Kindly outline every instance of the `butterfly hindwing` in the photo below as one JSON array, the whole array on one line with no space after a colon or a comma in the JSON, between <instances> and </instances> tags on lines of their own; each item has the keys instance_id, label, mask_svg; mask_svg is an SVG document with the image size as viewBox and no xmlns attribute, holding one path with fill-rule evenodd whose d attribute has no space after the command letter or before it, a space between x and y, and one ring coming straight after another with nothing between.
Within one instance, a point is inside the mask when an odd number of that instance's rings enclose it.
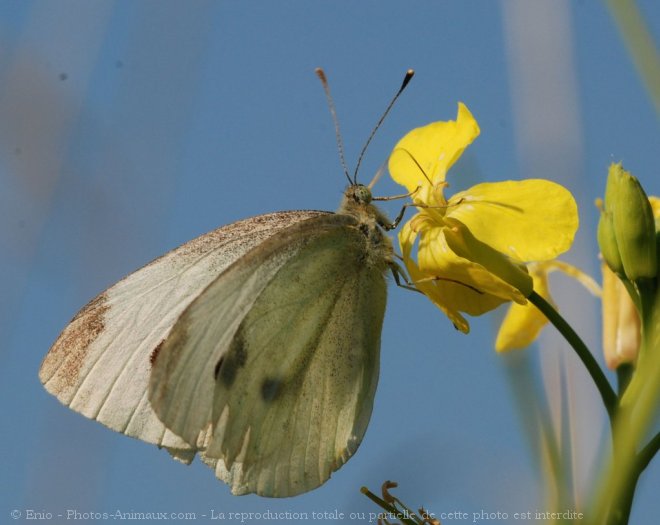
<instances>
[{"instance_id":1,"label":"butterfly hindwing","mask_svg":"<svg viewBox=\"0 0 660 525\"><path fill-rule=\"evenodd\" d=\"M183 313L158 354L152 371L150 398L155 411L168 428L193 445L193 439L204 433L207 438L202 453L204 460L214 466L217 475L229 483L236 494L252 492L268 496L291 496L319 486L354 453L362 438L370 416L378 376L380 337L387 293L382 267L369 264L365 236L354 217L334 215L316 217L282 231L248 254L214 281Z\"/></svg>"}]
</instances>

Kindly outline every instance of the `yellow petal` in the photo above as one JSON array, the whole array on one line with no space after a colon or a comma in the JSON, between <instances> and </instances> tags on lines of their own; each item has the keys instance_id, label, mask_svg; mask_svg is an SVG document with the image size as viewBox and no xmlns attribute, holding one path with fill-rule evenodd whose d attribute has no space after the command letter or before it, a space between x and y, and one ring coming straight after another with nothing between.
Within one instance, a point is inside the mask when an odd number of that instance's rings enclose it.
<instances>
[{"instance_id":1,"label":"yellow petal","mask_svg":"<svg viewBox=\"0 0 660 525\"><path fill-rule=\"evenodd\" d=\"M660 198L653 196L649 196L648 198L651 205L652 210L655 221L656 232L660 231Z\"/></svg>"},{"instance_id":2,"label":"yellow petal","mask_svg":"<svg viewBox=\"0 0 660 525\"><path fill-rule=\"evenodd\" d=\"M414 129L404 136L396 145L389 159L389 170L392 177L396 182L406 187L410 191L414 191L417 187L433 186L444 181L446 172L460 156L466 147L478 136L480 131L477 122L464 104L459 102L456 121L447 121L435 122L423 127Z\"/></svg>"},{"instance_id":3,"label":"yellow petal","mask_svg":"<svg viewBox=\"0 0 660 525\"><path fill-rule=\"evenodd\" d=\"M424 274L412 258L411 255L417 235L416 231L411 226L416 216L404 225L398 236L400 247L406 268L411 279L417 288L429 298L452 322L457 329L464 333L469 333L469 325L467 321L452 304L451 302L445 301L441 291L437 287L433 281L428 280L428 275Z\"/></svg>"},{"instance_id":4,"label":"yellow petal","mask_svg":"<svg viewBox=\"0 0 660 525\"><path fill-rule=\"evenodd\" d=\"M623 283L609 268L606 264L602 264L603 284L602 310L603 326L603 350L606 363L609 369L616 370L623 363L634 363L637 358L641 342L641 336L640 319L637 309Z\"/></svg>"},{"instance_id":5,"label":"yellow petal","mask_svg":"<svg viewBox=\"0 0 660 525\"><path fill-rule=\"evenodd\" d=\"M426 280L427 278L418 268L416 264L411 260L407 260L406 265L408 272L416 287L440 309L450 320L456 329L464 333L469 333L469 324L463 315L461 315L459 306L464 303L455 300L455 296L442 285L454 283L437 282ZM499 305L502 301L498 299L500 301L491 308L492 309ZM464 291L459 289L459 297L464 298L460 294ZM453 286L459 287L457 284Z\"/></svg>"},{"instance_id":6,"label":"yellow petal","mask_svg":"<svg viewBox=\"0 0 660 525\"><path fill-rule=\"evenodd\" d=\"M650 202L654 217L656 219L660 218L660 199L659 197L650 195L652 196L648 196L649 202Z\"/></svg>"},{"instance_id":7,"label":"yellow petal","mask_svg":"<svg viewBox=\"0 0 660 525\"><path fill-rule=\"evenodd\" d=\"M478 294L490 294L505 300L511 300L522 303L532 290L532 281L525 269L511 262L507 257L474 238L464 226L458 225L454 230L446 227L425 230L419 242L418 256L419 266L422 272L461 284L467 293L470 289Z\"/></svg>"},{"instance_id":8,"label":"yellow petal","mask_svg":"<svg viewBox=\"0 0 660 525\"><path fill-rule=\"evenodd\" d=\"M419 220L420 214L418 213L405 223L403 227L399 232L398 237L400 247L403 259L411 259L412 252L417 235L417 230L412 225Z\"/></svg>"},{"instance_id":9,"label":"yellow petal","mask_svg":"<svg viewBox=\"0 0 660 525\"><path fill-rule=\"evenodd\" d=\"M578 225L577 205L570 192L558 184L546 180L530 179L521 181L508 181L496 183L483 183L456 194L449 200L446 217L455 219L466 225L475 237L495 249L520 261L539 261L552 259L570 248Z\"/></svg>"},{"instance_id":10,"label":"yellow petal","mask_svg":"<svg viewBox=\"0 0 660 525\"><path fill-rule=\"evenodd\" d=\"M432 300L435 296L434 304L441 302L446 305L451 305L452 309L474 316L478 316L491 311L509 300L491 294L478 292L461 284L445 280L439 280L434 282L434 286Z\"/></svg>"},{"instance_id":11,"label":"yellow petal","mask_svg":"<svg viewBox=\"0 0 660 525\"><path fill-rule=\"evenodd\" d=\"M535 339L548 321L544 314L530 302L525 305L515 304L511 305L497 335L495 346L496 351L500 352L528 347ZM547 272L540 268L530 265L530 271L534 284L534 290L554 306L552 299L549 292Z\"/></svg>"}]
</instances>

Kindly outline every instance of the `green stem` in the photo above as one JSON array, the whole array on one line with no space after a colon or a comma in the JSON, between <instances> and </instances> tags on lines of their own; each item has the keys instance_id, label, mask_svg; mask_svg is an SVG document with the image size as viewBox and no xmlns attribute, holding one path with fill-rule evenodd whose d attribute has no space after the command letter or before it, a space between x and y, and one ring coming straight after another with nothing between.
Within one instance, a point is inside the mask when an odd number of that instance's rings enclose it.
<instances>
[{"instance_id":1,"label":"green stem","mask_svg":"<svg viewBox=\"0 0 660 525\"><path fill-rule=\"evenodd\" d=\"M632 505L639 477L634 477L630 479L630 483L624 488L619 501L618 512L615 511L610 518L610 525L628 525L630 513L632 509Z\"/></svg>"},{"instance_id":2,"label":"green stem","mask_svg":"<svg viewBox=\"0 0 660 525\"><path fill-rule=\"evenodd\" d=\"M612 525L624 525L628 523L636 488L640 477L642 473L648 466L653 458L660 449L660 433L657 433L649 442L637 455L634 461L634 465L629 478L629 483L622 488L618 506L609 518Z\"/></svg>"},{"instance_id":3,"label":"green stem","mask_svg":"<svg viewBox=\"0 0 660 525\"><path fill-rule=\"evenodd\" d=\"M639 448L656 416L660 402L660 329L660 292L655 281L636 283L640 299L639 303L642 326L642 341L634 372L630 381L619 401L614 428L612 447L612 457L592 508L595 525L627 525L629 518L636 486L641 475L660 448L660 435L656 435L638 452Z\"/></svg>"},{"instance_id":4,"label":"green stem","mask_svg":"<svg viewBox=\"0 0 660 525\"><path fill-rule=\"evenodd\" d=\"M628 485L623 486L618 508L619 512L614 514L611 519L611 523L617 525L621 524L624 525L628 523L636 488L641 475L660 448L660 433L657 433L651 440L637 455L635 459L635 463L630 476Z\"/></svg>"},{"instance_id":5,"label":"green stem","mask_svg":"<svg viewBox=\"0 0 660 525\"><path fill-rule=\"evenodd\" d=\"M613 422L617 404L617 396L608 381L593 355L585 344L573 329L553 307L537 293L533 291L528 298L548 319L558 330L575 351L591 376L600 394L611 422Z\"/></svg>"},{"instance_id":6,"label":"green stem","mask_svg":"<svg viewBox=\"0 0 660 525\"><path fill-rule=\"evenodd\" d=\"M653 458L660 449L660 432L655 435L647 445L639 452L638 457L637 470L640 474L649 464Z\"/></svg>"},{"instance_id":7,"label":"green stem","mask_svg":"<svg viewBox=\"0 0 660 525\"><path fill-rule=\"evenodd\" d=\"M620 399L623 395L632 377L634 371L634 367L629 364L625 363L618 366L616 370L618 387L618 396Z\"/></svg>"}]
</instances>

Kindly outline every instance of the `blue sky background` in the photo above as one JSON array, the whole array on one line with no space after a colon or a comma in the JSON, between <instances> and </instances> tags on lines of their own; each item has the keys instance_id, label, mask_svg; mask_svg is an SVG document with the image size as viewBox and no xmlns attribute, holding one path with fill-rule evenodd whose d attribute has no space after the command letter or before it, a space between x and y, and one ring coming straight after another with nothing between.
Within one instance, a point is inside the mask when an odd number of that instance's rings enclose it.
<instances>
[{"instance_id":1,"label":"blue sky background","mask_svg":"<svg viewBox=\"0 0 660 525\"><path fill-rule=\"evenodd\" d=\"M8 521L11 509L51 512L212 512L378 512L358 490L364 484L376 492L385 478L399 481L398 495L407 503L440 512L509 512L510 519L488 523L518 523L511 513L550 509L544 507L543 486L519 411L531 397L523 383L547 384L552 397L561 376L570 389L567 406L580 438L575 440L576 494L592 482L593 456L602 444L603 413L589 380L557 338L547 334L539 347L507 356L496 356L492 344L503 310L473 321L471 335L458 334L442 314L420 296L391 286L383 336L380 382L371 423L359 452L319 490L291 499L236 498L202 463L184 467L153 446L120 435L63 407L43 389L36 375L40 362L62 328L88 300L126 274L186 240L224 224L264 212L292 209L337 209L345 182L338 163L332 123L314 68L325 67L336 103L350 166L408 68L417 74L377 135L363 163L360 176L367 183L399 138L410 129L435 120L455 118L458 100L468 104L483 132L450 173L451 191L480 182L545 176L573 190L582 212L576 248L564 258L599 276L594 230L597 215L593 200L602 194L608 163L622 160L652 194L660 194L659 119L604 4L597 1L381 2L65 1L0 1L0 366L0 402L5 423L1 434L0 521ZM557 296L561 309L600 357L599 302L559 276ZM657 523L660 469L656 459L640 482L631 524ZM647 0L637 2L656 41L660 41L660 3ZM401 190L385 177L376 187L376 194L393 195ZM384 206L393 217L400 204Z\"/></svg>"}]
</instances>

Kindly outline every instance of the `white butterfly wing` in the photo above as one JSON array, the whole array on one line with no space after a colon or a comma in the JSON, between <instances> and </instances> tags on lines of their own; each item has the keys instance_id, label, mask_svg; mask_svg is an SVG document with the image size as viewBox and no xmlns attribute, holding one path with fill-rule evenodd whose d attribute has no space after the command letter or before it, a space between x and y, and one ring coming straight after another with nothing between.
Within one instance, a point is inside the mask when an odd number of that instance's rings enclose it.
<instances>
[{"instance_id":1,"label":"white butterfly wing","mask_svg":"<svg viewBox=\"0 0 660 525\"><path fill-rule=\"evenodd\" d=\"M167 338L178 317L199 294L224 270L250 250L278 232L294 224L327 213L321 212L282 212L259 216L225 226L194 239L145 266L102 293L82 309L60 335L43 361L39 375L47 390L72 409L115 430L151 443L176 449L171 451L176 458L189 461L193 456L185 451L191 447L188 443L167 430L154 413L149 403L147 393L151 367L150 358L160 343Z\"/></svg>"},{"instance_id":2,"label":"white butterfly wing","mask_svg":"<svg viewBox=\"0 0 660 525\"><path fill-rule=\"evenodd\" d=\"M234 494L255 493L266 496L290 496L313 489L328 479L357 449L370 417L378 377L380 337L386 299L385 264L369 264L365 236L356 219L343 215L322 216L297 224L269 239L221 275L182 314L155 359L151 376L150 399L155 411L168 428L194 446L199 435L207 435L202 458L215 467L217 476L230 484Z\"/></svg>"}]
</instances>

